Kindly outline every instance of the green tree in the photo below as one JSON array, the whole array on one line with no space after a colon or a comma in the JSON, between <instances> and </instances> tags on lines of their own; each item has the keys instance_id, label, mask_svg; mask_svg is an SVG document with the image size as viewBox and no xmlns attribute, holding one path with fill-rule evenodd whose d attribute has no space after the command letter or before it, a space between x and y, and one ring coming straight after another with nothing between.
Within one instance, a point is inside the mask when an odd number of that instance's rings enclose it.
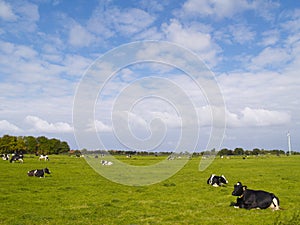
<instances>
[{"instance_id":1,"label":"green tree","mask_svg":"<svg viewBox=\"0 0 300 225\"><path fill-rule=\"evenodd\" d=\"M47 138L44 136L39 136L41 137L37 137L38 149L38 154L49 154L50 152L50 144L48 138Z\"/></svg>"},{"instance_id":2,"label":"green tree","mask_svg":"<svg viewBox=\"0 0 300 225\"><path fill-rule=\"evenodd\" d=\"M234 151L234 155L243 155L244 153L244 152L243 148L235 148Z\"/></svg>"},{"instance_id":3,"label":"green tree","mask_svg":"<svg viewBox=\"0 0 300 225\"><path fill-rule=\"evenodd\" d=\"M4 135L1 139L1 153L12 153L16 151L17 138L13 136L8 135Z\"/></svg>"},{"instance_id":4,"label":"green tree","mask_svg":"<svg viewBox=\"0 0 300 225\"><path fill-rule=\"evenodd\" d=\"M50 149L50 153L48 154L59 154L60 151L61 141L57 139L53 138L49 140Z\"/></svg>"},{"instance_id":5,"label":"green tree","mask_svg":"<svg viewBox=\"0 0 300 225\"><path fill-rule=\"evenodd\" d=\"M0 138L0 152L1 154L6 153L21 152L33 154L35 153L38 154L57 154L62 153L69 152L70 148L67 142L58 140L54 138L50 139L44 136L41 136L36 138L32 136L20 136L16 137L16 136L5 135L1 137Z\"/></svg>"},{"instance_id":6,"label":"green tree","mask_svg":"<svg viewBox=\"0 0 300 225\"><path fill-rule=\"evenodd\" d=\"M63 141L62 143L61 141L59 153L66 153L70 151L70 148L67 142Z\"/></svg>"},{"instance_id":7,"label":"green tree","mask_svg":"<svg viewBox=\"0 0 300 225\"><path fill-rule=\"evenodd\" d=\"M32 154L38 153L37 152L38 144L36 138L32 136L26 136L28 137L24 137L24 141L26 146L26 149L27 153Z\"/></svg>"},{"instance_id":8,"label":"green tree","mask_svg":"<svg viewBox=\"0 0 300 225\"><path fill-rule=\"evenodd\" d=\"M24 152L26 149L26 147L24 139L22 136L20 136L15 139L16 141L15 145L16 151L20 152Z\"/></svg>"},{"instance_id":9,"label":"green tree","mask_svg":"<svg viewBox=\"0 0 300 225\"><path fill-rule=\"evenodd\" d=\"M259 155L261 152L261 150L257 148L254 148L252 151L253 155Z\"/></svg>"}]
</instances>

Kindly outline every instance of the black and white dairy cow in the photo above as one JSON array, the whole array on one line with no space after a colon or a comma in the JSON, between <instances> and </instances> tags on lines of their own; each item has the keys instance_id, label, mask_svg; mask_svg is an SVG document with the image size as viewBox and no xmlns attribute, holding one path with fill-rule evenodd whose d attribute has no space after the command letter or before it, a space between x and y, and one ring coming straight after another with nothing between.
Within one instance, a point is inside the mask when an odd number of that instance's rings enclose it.
<instances>
[{"instance_id":1,"label":"black and white dairy cow","mask_svg":"<svg viewBox=\"0 0 300 225\"><path fill-rule=\"evenodd\" d=\"M50 174L51 174L51 173L48 168L44 168L46 169L41 169L31 170L27 172L28 177L29 176L33 176L40 177L40 178L45 177L45 173Z\"/></svg>"},{"instance_id":2,"label":"black and white dairy cow","mask_svg":"<svg viewBox=\"0 0 300 225\"><path fill-rule=\"evenodd\" d=\"M10 163L17 161L18 161L22 163L23 163L23 155L21 154L14 154L10 160Z\"/></svg>"},{"instance_id":3,"label":"black and white dairy cow","mask_svg":"<svg viewBox=\"0 0 300 225\"><path fill-rule=\"evenodd\" d=\"M235 208L241 208L250 209L254 208L261 209L271 208L274 210L279 210L279 199L272 193L260 190L253 190L247 189L247 186L243 186L241 182L238 182L235 186L234 184L234 189L232 193L233 196L238 196L237 201L234 205Z\"/></svg>"},{"instance_id":4,"label":"black and white dairy cow","mask_svg":"<svg viewBox=\"0 0 300 225\"><path fill-rule=\"evenodd\" d=\"M44 158L45 161L49 161L49 159L48 155L42 155L44 154L40 155L39 160L43 160Z\"/></svg>"},{"instance_id":5,"label":"black and white dairy cow","mask_svg":"<svg viewBox=\"0 0 300 225\"><path fill-rule=\"evenodd\" d=\"M224 175L218 176L217 176L214 174L212 174L207 181L207 184L209 184L215 187L218 187L228 183L228 182Z\"/></svg>"},{"instance_id":6,"label":"black and white dairy cow","mask_svg":"<svg viewBox=\"0 0 300 225\"><path fill-rule=\"evenodd\" d=\"M9 160L10 157L9 154L2 154L2 159L5 160Z\"/></svg>"},{"instance_id":7,"label":"black and white dairy cow","mask_svg":"<svg viewBox=\"0 0 300 225\"><path fill-rule=\"evenodd\" d=\"M101 164L106 166L110 166L113 165L113 162L105 160L101 160Z\"/></svg>"}]
</instances>

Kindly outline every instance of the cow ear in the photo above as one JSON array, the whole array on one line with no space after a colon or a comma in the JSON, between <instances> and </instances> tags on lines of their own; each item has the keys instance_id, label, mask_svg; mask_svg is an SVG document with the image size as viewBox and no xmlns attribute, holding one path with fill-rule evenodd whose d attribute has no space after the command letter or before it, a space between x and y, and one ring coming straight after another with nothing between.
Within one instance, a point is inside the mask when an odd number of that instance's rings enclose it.
<instances>
[{"instance_id":1,"label":"cow ear","mask_svg":"<svg viewBox=\"0 0 300 225\"><path fill-rule=\"evenodd\" d=\"M247 188L247 186L243 186L243 187L244 192Z\"/></svg>"}]
</instances>

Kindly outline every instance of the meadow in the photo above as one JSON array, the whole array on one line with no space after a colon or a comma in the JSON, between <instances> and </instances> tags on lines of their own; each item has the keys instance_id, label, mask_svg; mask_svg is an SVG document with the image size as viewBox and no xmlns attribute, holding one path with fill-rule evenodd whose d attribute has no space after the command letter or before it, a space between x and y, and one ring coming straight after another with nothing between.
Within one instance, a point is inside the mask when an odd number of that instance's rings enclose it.
<instances>
[{"instance_id":1,"label":"meadow","mask_svg":"<svg viewBox=\"0 0 300 225\"><path fill-rule=\"evenodd\" d=\"M24 163L10 163L6 161L0 160L0 224L112 224L248 224L300 224L300 211L297 205L300 201L299 189L300 181L300 156L272 156L250 157L244 160L240 157L222 158L216 158L208 168L202 172L198 170L201 157L193 157L180 171L170 178L159 183L147 186L127 186L115 183L99 175L86 163L86 159L60 155L50 155L50 161L39 161L37 156L25 155ZM262 189L274 193L279 197L281 207L285 210L273 211L271 209L259 210L236 209L229 205L237 199L231 195L234 185L238 180L251 189ZM163 159L162 157L148 156L134 156L128 159L124 156L117 156L121 160L132 165L143 165L155 163ZM207 185L206 181L212 173L219 175L224 174L230 183L226 186L217 188ZM28 177L27 171L33 169L40 169L49 167L52 173L44 178Z\"/></svg>"}]
</instances>

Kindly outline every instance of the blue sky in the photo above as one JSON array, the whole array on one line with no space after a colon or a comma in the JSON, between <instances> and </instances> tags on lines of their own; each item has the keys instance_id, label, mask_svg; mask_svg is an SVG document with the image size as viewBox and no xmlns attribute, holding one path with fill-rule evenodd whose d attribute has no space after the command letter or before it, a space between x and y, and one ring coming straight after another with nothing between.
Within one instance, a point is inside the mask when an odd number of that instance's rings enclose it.
<instances>
[{"instance_id":1,"label":"blue sky","mask_svg":"<svg viewBox=\"0 0 300 225\"><path fill-rule=\"evenodd\" d=\"M73 149L84 147L77 145L74 137L73 110L73 103L77 88L88 69L95 60L118 46L132 42L149 40L166 41L177 44L196 54L214 74L221 91L226 108L225 114L227 123L224 137L221 147L251 149L256 148L288 150L286 133L290 130L293 150L300 150L299 136L300 132L299 92L300 86L300 7L299 1L230 0L142 1L62 1L58 0L14 1L0 0L0 134L45 136L58 138L68 141ZM124 68L117 72L107 85L95 103L95 118L93 124L107 149L129 148L113 134L112 109L117 98L128 85L134 85L139 94L147 93L150 84L135 81L150 76L158 76L167 78L184 90L193 102L199 117L197 121L201 131L197 150L205 150L212 120L203 94L187 77L182 71L158 63L154 64L141 63ZM139 139L146 139L152 132L150 123L155 118L160 118L168 128L164 142L156 150L172 150L180 136L180 115L166 99L148 97L134 105L127 114L132 133Z\"/></svg>"}]
</instances>

